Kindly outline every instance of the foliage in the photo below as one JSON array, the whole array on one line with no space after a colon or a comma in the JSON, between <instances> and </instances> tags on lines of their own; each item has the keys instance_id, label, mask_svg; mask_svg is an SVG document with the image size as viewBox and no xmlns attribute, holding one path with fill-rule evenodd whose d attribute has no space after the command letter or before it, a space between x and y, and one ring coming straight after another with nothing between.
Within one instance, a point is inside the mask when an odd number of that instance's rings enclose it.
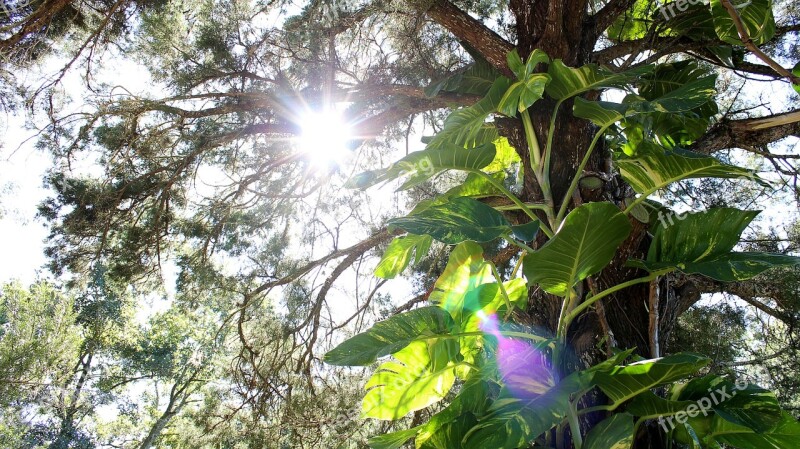
<instances>
[{"instance_id":1,"label":"foliage","mask_svg":"<svg viewBox=\"0 0 800 449\"><path fill-rule=\"evenodd\" d=\"M393 420L442 400L453 387L456 376L465 383L449 406L421 426L372 439L373 447L398 447L414 437L417 446L522 448L534 443L562 446L568 428L574 447L630 447L644 421L679 415L688 403L674 405L653 395L652 388L666 389L672 401L701 401L712 387L731 390L734 398L715 405L712 413L704 409L702 416L668 429L667 438L703 446L725 444L743 448L790 448L800 424L779 409L774 395L752 385L740 387L714 376L679 383L699 373L710 359L687 352L660 358L630 361L630 349L593 366L578 369L565 364L570 324L605 296L637 283L652 283L674 271L704 275L723 282L748 280L771 268L800 264L800 258L785 255L749 252L731 252L756 212L714 207L656 232L644 261L630 261L650 274L597 291L591 283L587 294L583 283L608 266L631 231L628 215L651 194L677 181L697 177L745 177L759 181L746 170L676 148L668 149L656 143L667 137L656 127L647 135L633 134L640 142L630 156L627 117L657 119L665 111L678 118L711 101L713 79L694 69L681 88L669 87L676 73L656 66L631 75L605 73L593 66L571 69L558 60L551 63L546 76L532 72L537 64L551 61L536 50L525 65L513 51L507 62L520 81L509 86L495 113L525 116L544 91L559 103L593 88L630 85L648 102L594 103L582 100L575 102L576 115L593 120L600 128L588 154L605 131L614 127L619 135L609 149L620 155L616 162L622 174L641 195L621 210L616 203L601 202L579 205L564 216L575 182L560 208L550 202L546 172L551 144L541 149L531 128L526 127L530 169L538 177L546 203L528 206L507 189L500 190L547 233L547 241L535 249L526 245L535 235L515 240L501 215L490 206L469 198L450 198L447 203L414 211L405 218L389 221L410 234L399 239L419 239L426 235L455 247L433 293L430 298L434 305L395 316L344 342L326 355L327 363L363 365L391 352L392 359L381 364L366 385L363 416ZM505 278L471 241L483 242L501 238L523 250L523 272L528 286L563 298L555 336L516 330L510 316L521 303L512 301L504 285L519 279L517 269ZM608 401L598 408L615 413L585 434L578 417L593 409L584 405L584 394L600 389ZM441 164L442 168L475 172L488 164ZM413 155L437 160L438 154L454 150L434 147ZM539 94L520 93L533 79ZM469 385L498 385L499 390L473 390ZM464 142L463 157L480 150ZM429 439L432 425L439 429L436 443ZM544 211L544 221L530 207ZM461 403L482 404L478 407L461 407Z\"/></svg>"}]
</instances>

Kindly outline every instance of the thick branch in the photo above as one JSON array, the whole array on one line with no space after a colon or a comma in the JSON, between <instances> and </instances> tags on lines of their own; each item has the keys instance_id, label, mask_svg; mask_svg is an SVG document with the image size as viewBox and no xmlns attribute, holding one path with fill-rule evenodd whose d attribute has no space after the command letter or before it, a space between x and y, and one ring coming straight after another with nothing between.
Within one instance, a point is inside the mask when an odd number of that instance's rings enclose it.
<instances>
[{"instance_id":1,"label":"thick branch","mask_svg":"<svg viewBox=\"0 0 800 449\"><path fill-rule=\"evenodd\" d=\"M697 152L708 154L724 149L735 148L762 147L768 144L790 136L800 137L800 110L759 118L736 120L723 120L710 128L708 132L694 143L691 147Z\"/></svg>"},{"instance_id":2,"label":"thick branch","mask_svg":"<svg viewBox=\"0 0 800 449\"><path fill-rule=\"evenodd\" d=\"M606 30L614 21L618 17L634 5L634 0L610 0L604 7L593 16L595 22L596 32L599 34Z\"/></svg>"},{"instance_id":3,"label":"thick branch","mask_svg":"<svg viewBox=\"0 0 800 449\"><path fill-rule=\"evenodd\" d=\"M506 75L511 75L510 69L507 67L506 56L514 47L495 32L447 0L435 0L427 10L427 15L456 36L479 51L490 64Z\"/></svg>"}]
</instances>

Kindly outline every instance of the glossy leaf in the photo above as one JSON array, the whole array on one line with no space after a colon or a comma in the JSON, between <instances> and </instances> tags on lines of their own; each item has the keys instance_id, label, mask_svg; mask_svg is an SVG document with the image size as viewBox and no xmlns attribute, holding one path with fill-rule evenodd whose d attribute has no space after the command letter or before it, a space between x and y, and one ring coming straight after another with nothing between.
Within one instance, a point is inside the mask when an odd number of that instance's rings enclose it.
<instances>
[{"instance_id":1,"label":"glossy leaf","mask_svg":"<svg viewBox=\"0 0 800 449\"><path fill-rule=\"evenodd\" d=\"M630 449L634 439L634 425L633 416L627 413L617 413L595 425L586 436L584 449Z\"/></svg>"},{"instance_id":2,"label":"glossy leaf","mask_svg":"<svg viewBox=\"0 0 800 449\"><path fill-rule=\"evenodd\" d=\"M455 381L455 367L452 361L458 352L457 342L450 340L444 341L414 341L403 349L393 354L393 360L382 363L366 384L367 393L363 400L361 416L387 420L397 419L409 413L429 406L443 399L449 392Z\"/></svg>"},{"instance_id":3,"label":"glossy leaf","mask_svg":"<svg viewBox=\"0 0 800 449\"><path fill-rule=\"evenodd\" d=\"M428 149L444 148L449 146L468 147L480 145L497 139L496 133L481 133L487 128L493 128L493 125L485 122L489 115L496 112L503 96L509 88L512 82L504 77L499 77L493 83L486 95L474 105L455 110L446 118L441 131L432 138L428 144Z\"/></svg>"},{"instance_id":4,"label":"glossy leaf","mask_svg":"<svg viewBox=\"0 0 800 449\"><path fill-rule=\"evenodd\" d=\"M428 340L432 337L447 334L454 330L454 322L448 313L437 307L426 307L393 316L386 320L377 323L365 332L352 337L324 355L324 362L332 365L347 366L365 366L374 362L379 358L399 351L415 341Z\"/></svg>"},{"instance_id":5,"label":"glossy leaf","mask_svg":"<svg viewBox=\"0 0 800 449\"><path fill-rule=\"evenodd\" d=\"M445 269L437 280L429 297L430 302L448 311L457 323L462 323L465 316L477 311L482 301L491 301L495 293L475 289L480 285L494 282L494 277L489 266L484 261L482 248L476 243L468 241L457 245L452 251ZM483 298L484 294L488 298Z\"/></svg>"},{"instance_id":6,"label":"glossy leaf","mask_svg":"<svg viewBox=\"0 0 800 449\"><path fill-rule=\"evenodd\" d=\"M427 235L416 235L410 234L406 236L395 238L389 245L375 270L375 276L385 279L391 279L395 277L405 269L411 260L412 253L415 253L415 263L418 263L423 256L427 253L431 245L432 241L431 237Z\"/></svg>"},{"instance_id":7,"label":"glossy leaf","mask_svg":"<svg viewBox=\"0 0 800 449\"><path fill-rule=\"evenodd\" d=\"M672 150L666 149L648 141L644 141L637 148L635 157L617 154L616 164L621 174L634 190L643 195L647 196L671 184L685 179L702 178L737 178L761 181L751 170L722 163L714 157L701 155L677 148Z\"/></svg>"},{"instance_id":8,"label":"glossy leaf","mask_svg":"<svg viewBox=\"0 0 800 449\"><path fill-rule=\"evenodd\" d=\"M750 428L732 423L718 416L712 420L711 434L708 436L721 443L743 449L796 449L800 436L800 422L785 411L776 423L775 429L762 433L758 433Z\"/></svg>"},{"instance_id":9,"label":"glossy leaf","mask_svg":"<svg viewBox=\"0 0 800 449\"><path fill-rule=\"evenodd\" d=\"M695 373L709 363L710 359L696 354L686 353L681 353L658 359L646 360L619 367L609 372L598 372L594 379L597 384L616 406L651 388L679 380Z\"/></svg>"},{"instance_id":10,"label":"glossy leaf","mask_svg":"<svg viewBox=\"0 0 800 449\"><path fill-rule=\"evenodd\" d=\"M502 98L498 106L498 111L505 115L512 117L516 116L518 112L524 111L534 103L542 98L544 94L545 87L550 80L550 76L546 74L534 74L528 76L526 80L519 81L511 85Z\"/></svg>"},{"instance_id":11,"label":"glossy leaf","mask_svg":"<svg viewBox=\"0 0 800 449\"><path fill-rule=\"evenodd\" d=\"M607 127L619 121L624 118L627 110L626 106L622 104L602 101L589 101L579 97L574 100L573 112L576 117L588 119L600 127Z\"/></svg>"},{"instance_id":12,"label":"glossy leaf","mask_svg":"<svg viewBox=\"0 0 800 449\"><path fill-rule=\"evenodd\" d=\"M687 409L688 407L696 402L687 400L679 401L665 399L658 396L648 390L638 394L632 399L626 407L626 411L636 416L641 417L654 418L658 417L671 416Z\"/></svg>"},{"instance_id":13,"label":"glossy leaf","mask_svg":"<svg viewBox=\"0 0 800 449\"><path fill-rule=\"evenodd\" d=\"M618 247L630 232L630 225L627 219L615 205L609 203L599 202L582 205L568 214L561 228L552 239L539 250L525 256L523 268L529 284L538 284L547 292L555 295L566 296L574 285L588 276L597 273L611 261Z\"/></svg>"},{"instance_id":14,"label":"glossy leaf","mask_svg":"<svg viewBox=\"0 0 800 449\"><path fill-rule=\"evenodd\" d=\"M587 91L605 87L618 87L626 85L650 70L648 66L621 73L615 73L593 64L588 64L579 68L572 68L565 65L559 58L550 63L548 74L552 77L546 88L547 94L557 100L563 100L580 94Z\"/></svg>"},{"instance_id":15,"label":"glossy leaf","mask_svg":"<svg viewBox=\"0 0 800 449\"><path fill-rule=\"evenodd\" d=\"M456 244L469 240L479 242L488 242L511 232L511 226L501 213L489 206L479 201L466 197L458 197L445 204L432 206L416 214L390 220L388 224L404 230L410 233L420 235L427 234L437 240L447 244Z\"/></svg>"},{"instance_id":16,"label":"glossy leaf","mask_svg":"<svg viewBox=\"0 0 800 449\"><path fill-rule=\"evenodd\" d=\"M771 0L731 0L750 38L755 45L761 45L774 38L776 25L773 13ZM711 11L716 32L721 40L730 44L743 45L741 38L738 33L733 20L721 0L711 0Z\"/></svg>"},{"instance_id":17,"label":"glossy leaf","mask_svg":"<svg viewBox=\"0 0 800 449\"><path fill-rule=\"evenodd\" d=\"M512 232L515 238L521 241L525 242L529 242L534 240L540 228L540 223L538 220L534 220L522 225L516 225L512 226Z\"/></svg>"},{"instance_id":18,"label":"glossy leaf","mask_svg":"<svg viewBox=\"0 0 800 449\"><path fill-rule=\"evenodd\" d=\"M455 92L476 95L485 95L489 90L495 81L500 75L494 67L483 59L479 59L464 68L451 75L433 83L426 87L425 91L425 95L429 97L435 97L440 91L451 92Z\"/></svg>"}]
</instances>

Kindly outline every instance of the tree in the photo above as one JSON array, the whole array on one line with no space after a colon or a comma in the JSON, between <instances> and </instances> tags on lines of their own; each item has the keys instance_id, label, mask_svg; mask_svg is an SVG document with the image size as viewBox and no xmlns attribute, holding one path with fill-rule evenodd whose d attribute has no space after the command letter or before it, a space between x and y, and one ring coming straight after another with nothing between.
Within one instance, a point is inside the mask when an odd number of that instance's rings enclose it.
<instances>
[{"instance_id":1,"label":"tree","mask_svg":"<svg viewBox=\"0 0 800 449\"><path fill-rule=\"evenodd\" d=\"M513 400L497 415L514 417L520 428L484 426L468 435L503 438L502 445L516 448L539 438L563 447L634 422L623 414L605 415L574 410L622 405L630 396L613 394L614 369L626 373L625 349L641 357L660 357L680 316L706 292L727 290L763 309L774 310L766 301L785 307L776 290L745 294L749 279L771 266L795 264L796 259L786 255L730 253L753 214L728 207L680 217L646 196L687 178L714 177L766 182L750 171L710 156L736 147L770 164L787 187L796 182L796 155L772 151L769 145L799 133L798 110L750 118L732 107L720 115L714 74L753 74L797 84L796 78L774 61L781 43L797 40L796 14L787 9L787 22L775 25L770 2L753 2L738 12L727 0L656 10L653 2L612 1L598 4L580 1L492 4L441 1L356 5L312 3L280 28L263 27L254 17L267 17L274 6L225 4L225 13L202 3L196 16L174 8L144 14L136 49L171 92L167 98L102 96L80 127L57 121L43 142L67 161L85 151L97 151L105 174L96 180L54 173L50 180L58 195L41 210L54 224L52 254L55 270L84 271L94 257L108 262L114 276L131 281L151 276L166 255L178 253L186 280L197 273L242 294L234 309L244 354L250 363L264 350L251 347L243 330L254 308L270 292L285 293L290 344L278 352L291 371L311 374L319 337L356 318L324 317L333 285L374 248L388 242L397 228L409 233L392 242L382 263L385 277L394 276L430 244L426 234L447 245L459 243L428 299L444 305L462 268L479 277L474 300L497 311L499 336L534 339L557 337L553 348L538 347L549 373L528 394L552 393L561 402L552 422L531 424L534 413ZM359 141L400 135L419 120L441 126L422 152L415 152L385 170L370 171L352 182L363 186L410 175L405 186L418 186L443 170L456 169L470 173L453 190L431 199L406 217L392 221L394 232L338 209L363 201L359 193L334 197L325 175L314 177L311 161L277 139L300 134L304 105L324 106L343 101L351 103L344 113ZM372 356L392 354L448 377L444 384L465 380L460 397L471 387L489 389L481 395L497 403L497 388L508 380L478 368L500 350L468 338L468 354L446 337L426 361L419 342L381 348ZM470 312L423 308L387 320L437 335L452 335L455 326L476 328ZM295 258L289 253L292 225L300 222L309 248L330 236L330 252ZM446 423L453 436L487 419L479 407L464 413L456 399L447 410L463 420ZM674 363L684 377L707 363L698 356L677 355L667 361L647 361L655 373ZM380 417L399 417L446 395L440 390L415 402L375 408ZM645 421L636 435L636 447L658 447L666 439L657 421ZM341 244L341 229L350 222L378 226L361 243ZM215 189L198 189L193 179L212 166L230 180ZM506 237L490 260L483 260L484 248L463 241L489 242ZM647 402L649 388L679 380L664 374L634 393ZM353 317L367 309L381 283L373 281ZM793 423L766 399L774 423L790 428ZM563 398L598 385L581 405ZM620 102L601 95L609 88L629 94ZM225 256L243 262L234 273L223 269ZM514 276L521 260L528 285L521 287ZM538 331L505 330L505 321L523 324ZM351 363L342 350L328 357L333 363ZM716 378L700 378L691 388L724 382ZM434 111L458 107L441 123ZM796 311L788 307L779 319L796 321ZM311 273L323 274L319 284L305 283ZM521 170L519 186L505 171ZM378 327L352 341L372 339ZM692 388L677 397L696 400ZM695 433L708 430L698 421Z\"/></svg>"}]
</instances>

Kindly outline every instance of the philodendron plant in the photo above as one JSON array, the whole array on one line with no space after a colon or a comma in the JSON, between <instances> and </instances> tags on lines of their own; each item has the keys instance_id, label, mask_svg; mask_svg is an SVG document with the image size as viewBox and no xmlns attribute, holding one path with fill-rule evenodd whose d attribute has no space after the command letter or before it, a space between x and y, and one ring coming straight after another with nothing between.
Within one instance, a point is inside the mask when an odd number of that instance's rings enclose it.
<instances>
[{"instance_id":1,"label":"philodendron plant","mask_svg":"<svg viewBox=\"0 0 800 449\"><path fill-rule=\"evenodd\" d=\"M646 219L654 205L647 197L673 183L692 178L742 178L764 184L753 172L686 149L692 138L705 130L715 112L715 77L691 62L650 65L617 74L594 65L573 68L536 50L525 61L512 51L507 62L516 79L508 79L479 61L466 72L428 87L430 96L443 90L485 93L477 104L452 112L424 150L410 154L388 168L361 174L352 181L358 188L402 178L404 190L449 170L467 172L463 182L440 196L419 203L409 215L389 221L391 226L406 233L392 241L377 268L378 277L393 278L429 251L433 239L452 246L448 262L428 298L430 305L392 316L328 352L323 360L332 365L367 366L379 363L366 388L362 416L392 421L433 405L428 421L406 430L373 437L369 444L375 448L398 448L414 439L417 448L471 449L541 447L601 449L630 447L645 423L660 430L666 444L694 447L797 448L800 444L800 424L779 407L774 394L755 386L712 375L701 376L709 358L687 352L644 360L642 348L609 348L607 360L582 369L564 359L571 350L567 338L570 325L611 295L638 284L657 282L660 277L677 272L725 281L745 281L773 267L798 264L798 258L776 254L732 251L756 212L714 207L654 229L646 255L627 264L638 276L601 290L593 277L608 267L632 231L633 221ZM550 190L551 158L558 138L555 124L562 105L572 105L572 115L596 124L596 133L560 202ZM581 202L579 192L586 165L598 147L613 155L614 168L637 194L626 200ZM531 294L546 294L561 301L561 312L554 330L535 332L513 321L518 309L526 313ZM519 153L499 132L490 116L520 117L527 147ZM540 100L554 104L549 131L541 143L531 123L530 107ZM483 247L491 243L519 249L514 269L501 270L484 254ZM514 192L520 170L531 172L539 187L541 201L523 201ZM620 102L598 101L586 93L612 88L625 92ZM500 207L481 199L500 196L508 198ZM601 415L592 424L585 419L588 414Z\"/></svg>"}]
</instances>

